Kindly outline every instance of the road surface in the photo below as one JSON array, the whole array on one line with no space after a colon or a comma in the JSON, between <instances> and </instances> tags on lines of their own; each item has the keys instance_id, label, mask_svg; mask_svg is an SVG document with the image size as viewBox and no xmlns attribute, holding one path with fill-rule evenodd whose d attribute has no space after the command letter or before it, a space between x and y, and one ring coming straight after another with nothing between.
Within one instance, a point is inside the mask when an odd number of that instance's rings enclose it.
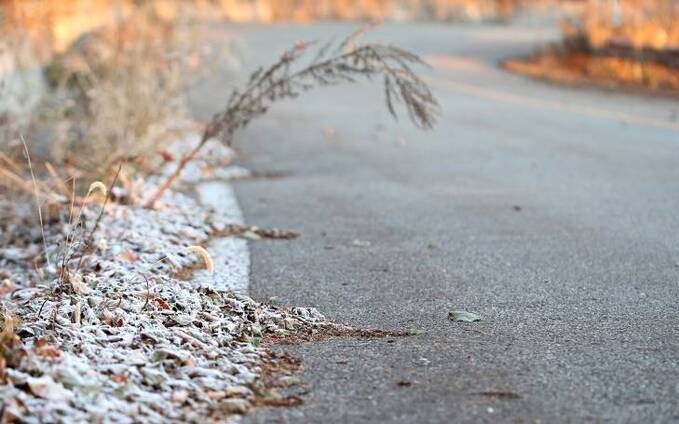
<instances>
[{"instance_id":1,"label":"road surface","mask_svg":"<svg viewBox=\"0 0 679 424\"><path fill-rule=\"evenodd\" d=\"M439 124L432 132L418 132L405 119L395 124L383 107L380 87L364 85L324 89L278 105L236 138L242 164L255 170L285 172L286 177L238 182L236 189L249 224L296 229L303 235L294 242L252 242L251 295L283 304L313 306L328 316L362 327L417 330L418 336L371 340L345 339L285 348L303 358L310 390L302 407L257 410L243 422L431 423L452 422L679 422L679 101L559 87L506 73L496 66L499 59L527 52L556 34L528 21L512 25L388 25L370 36L416 51L435 66L426 73L444 109ZM245 70L254 68L298 40L322 39L351 32L351 24L319 24L303 26L219 26L212 29L215 45L233 36ZM212 78L194 92L193 109L204 120L220 107L235 79L232 75ZM471 325L448 321L448 311L459 309L479 313L485 320Z\"/></svg>"}]
</instances>

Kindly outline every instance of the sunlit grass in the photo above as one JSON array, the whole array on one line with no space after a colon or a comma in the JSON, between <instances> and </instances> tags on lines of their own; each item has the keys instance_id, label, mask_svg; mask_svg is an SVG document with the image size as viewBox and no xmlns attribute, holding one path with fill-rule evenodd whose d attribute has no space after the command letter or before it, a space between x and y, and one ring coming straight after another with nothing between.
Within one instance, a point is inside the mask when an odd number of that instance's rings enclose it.
<instances>
[{"instance_id":1,"label":"sunlit grass","mask_svg":"<svg viewBox=\"0 0 679 424\"><path fill-rule=\"evenodd\" d=\"M659 49L674 49L679 48L679 1L673 0L589 0L579 21L575 27L568 27L569 31L579 31L585 36L590 46L600 48L614 45L634 48L638 50L646 48Z\"/></svg>"}]
</instances>

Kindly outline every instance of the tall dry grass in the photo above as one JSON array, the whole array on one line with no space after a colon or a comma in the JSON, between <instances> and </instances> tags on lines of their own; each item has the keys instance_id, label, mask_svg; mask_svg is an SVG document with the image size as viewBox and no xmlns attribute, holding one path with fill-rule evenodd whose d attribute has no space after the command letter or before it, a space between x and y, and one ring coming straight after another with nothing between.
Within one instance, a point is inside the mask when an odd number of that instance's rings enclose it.
<instances>
[{"instance_id":1,"label":"tall dry grass","mask_svg":"<svg viewBox=\"0 0 679 424\"><path fill-rule=\"evenodd\" d=\"M202 68L205 52L200 42L200 32L190 13L181 13L171 19L161 16L151 4L140 4L127 18L80 37L64 52L55 50L38 58L34 55L31 69L37 71L36 77L42 87L15 86L27 67L21 64L24 50L31 51L35 46L35 34L41 31L21 27L22 21L15 21L12 31L17 34L15 45L2 50L3 39L0 43L0 91L3 95L0 101L0 146L5 151L17 144L18 134L24 134L31 142L35 158L49 160L56 165L66 164L97 179L121 159L138 159L142 162L163 149L163 145L189 120L189 114L184 100L185 88L206 71ZM26 93L35 93L40 102L34 101L30 108L15 106ZM2 58L12 63L2 71ZM12 84L1 84L6 79Z\"/></svg>"},{"instance_id":2,"label":"tall dry grass","mask_svg":"<svg viewBox=\"0 0 679 424\"><path fill-rule=\"evenodd\" d=\"M86 36L77 42L69 51L55 59L47 68L54 91L53 102L48 109L59 117L57 138L53 140L51 148L52 157L58 161L68 161L81 169L97 172L106 170L122 159L135 158L154 151L176 131L180 123L188 119L188 113L184 103L184 90L187 79L185 69L187 57L182 48L182 41L174 23L156 19L153 15L138 14L115 26Z\"/></svg>"},{"instance_id":3,"label":"tall dry grass","mask_svg":"<svg viewBox=\"0 0 679 424\"><path fill-rule=\"evenodd\" d=\"M679 49L679 0L588 0L583 12L575 25L568 25L566 29L569 36L577 33L583 35L590 46L594 48L602 48L612 45L630 47L637 50L648 49L664 50L671 49Z\"/></svg>"},{"instance_id":4,"label":"tall dry grass","mask_svg":"<svg viewBox=\"0 0 679 424\"><path fill-rule=\"evenodd\" d=\"M484 19L510 16L515 0L216 0L227 19L238 21L259 21L270 22L287 21L306 22L327 19L349 20L366 19L408 20L417 19L451 20L460 19Z\"/></svg>"},{"instance_id":5,"label":"tall dry grass","mask_svg":"<svg viewBox=\"0 0 679 424\"><path fill-rule=\"evenodd\" d=\"M16 30L3 32L0 38L0 151L7 153L11 150L20 150L19 133L30 124L32 114L40 102L41 92L45 89L39 64L39 53L35 48L34 43L29 42L24 31Z\"/></svg>"},{"instance_id":6,"label":"tall dry grass","mask_svg":"<svg viewBox=\"0 0 679 424\"><path fill-rule=\"evenodd\" d=\"M469 19L473 20L505 18L512 14L516 5L545 0L194 0L190 1L170 0L147 0L143 2L132 0L23 0L19 2L4 0L6 15L21 19L28 27L41 26L43 22L51 22L51 34L58 49L62 50L82 33L112 24L114 20L128 17L136 13L136 5L141 3L154 9L155 13L167 19L174 19L185 11L187 7L203 18L224 19L237 22L274 22L285 21L306 22L325 19L358 20L374 19L401 20L409 19L448 20ZM0 0L0 11L4 1Z\"/></svg>"},{"instance_id":7,"label":"tall dry grass","mask_svg":"<svg viewBox=\"0 0 679 424\"><path fill-rule=\"evenodd\" d=\"M568 84L587 85L591 84L605 88L625 91L630 90L676 95L679 90L679 0L585 0L577 7L568 9L570 16L563 22L564 36L560 42L545 47L529 57L508 60L503 64L507 69L539 78Z\"/></svg>"}]
</instances>

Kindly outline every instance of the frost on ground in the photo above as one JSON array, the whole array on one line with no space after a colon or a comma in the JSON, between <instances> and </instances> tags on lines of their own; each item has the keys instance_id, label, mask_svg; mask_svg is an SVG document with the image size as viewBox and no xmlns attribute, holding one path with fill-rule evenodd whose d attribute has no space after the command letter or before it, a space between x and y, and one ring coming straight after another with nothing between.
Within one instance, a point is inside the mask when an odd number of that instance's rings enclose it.
<instances>
[{"instance_id":1,"label":"frost on ground","mask_svg":"<svg viewBox=\"0 0 679 424\"><path fill-rule=\"evenodd\" d=\"M108 204L93 238L95 249L86 255L78 272L79 253L73 254L68 277L60 280L53 260L51 268L40 259L44 257L39 225L16 218L36 211L18 211L23 206L0 199L0 218L0 234L0 271L3 329L0 339L0 398L3 421L40 422L180 422L221 421L232 415L246 412L257 399L256 382L269 352L258 345L263 338L282 339L341 327L329 322L313 308L282 308L261 304L244 295L234 293L207 277L197 281L180 277L201 266L201 259L186 249L192 245L207 246L212 237L231 222L222 215L217 216L188 196L169 192L163 199L163 208L148 210L125 198L133 194L120 190L115 194L119 201ZM64 242L71 231L66 206L60 221L47 226L47 246L53 259L68 249ZM83 213L84 235L92 228L102 206L88 206ZM229 273L228 265L216 272ZM76 243L75 252L82 248Z\"/></svg>"}]
</instances>

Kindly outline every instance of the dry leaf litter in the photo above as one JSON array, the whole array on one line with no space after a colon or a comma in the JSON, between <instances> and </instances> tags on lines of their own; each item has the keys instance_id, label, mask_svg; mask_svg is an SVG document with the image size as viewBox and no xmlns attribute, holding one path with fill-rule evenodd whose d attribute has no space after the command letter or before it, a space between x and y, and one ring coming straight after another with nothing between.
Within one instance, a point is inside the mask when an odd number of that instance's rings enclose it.
<instances>
[{"instance_id":1,"label":"dry leaf litter","mask_svg":"<svg viewBox=\"0 0 679 424\"><path fill-rule=\"evenodd\" d=\"M55 264L35 266L34 261L43 255L40 228L32 221L16 219L31 212L17 210L25 206L0 199L0 231L0 290L4 323L0 347L0 400L4 406L2 420L32 423L47 422L78 422L147 423L219 421L248 410L255 395L251 388L258 377L261 361L269 353L257 344L262 337L310 333L329 327L337 328L313 308L283 308L262 304L203 278L199 282L174 278L178 270L199 267L203 260L186 249L191 245L208 245L211 235L233 224L212 213L189 196L169 191L158 210L147 210L136 204L109 203L92 241L97 250L86 255L81 271L75 271L76 254L68 278L59 281ZM47 245L51 257L57 257L73 228L64 223L47 227ZM90 231L99 213L100 205L87 207L83 212L84 235ZM150 193L153 183L137 181L135 188ZM133 195L118 186L115 195L119 198ZM216 269L216 273L230 273L228 268Z\"/></svg>"}]
</instances>

